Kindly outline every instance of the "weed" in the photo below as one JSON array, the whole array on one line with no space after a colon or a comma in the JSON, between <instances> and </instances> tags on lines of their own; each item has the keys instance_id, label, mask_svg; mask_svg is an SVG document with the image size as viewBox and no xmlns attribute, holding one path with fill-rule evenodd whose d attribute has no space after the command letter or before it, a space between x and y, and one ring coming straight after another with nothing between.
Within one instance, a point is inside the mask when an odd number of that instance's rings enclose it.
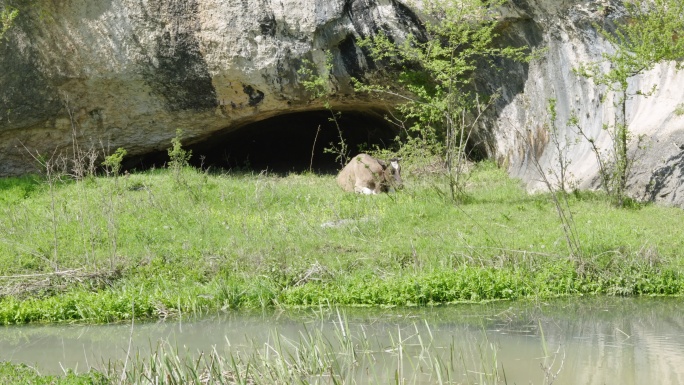
<instances>
[{"instance_id":1,"label":"weed","mask_svg":"<svg viewBox=\"0 0 684 385\"><path fill-rule=\"evenodd\" d=\"M114 153L109 155L105 157L105 159L101 164L106 167L106 171L108 175L112 175L117 176L121 168L123 157L127 154L126 150L122 148L118 148Z\"/></svg>"},{"instance_id":2,"label":"weed","mask_svg":"<svg viewBox=\"0 0 684 385\"><path fill-rule=\"evenodd\" d=\"M183 351L171 343L163 341L152 347L153 353L147 358L134 358L128 367L122 367L118 364L111 364L106 368L104 377L113 382L122 379L130 383L151 383L150 379L164 379L164 384L194 384L217 383L273 384L286 383L300 384L385 383L413 384L427 382L439 384L449 384L462 373L467 376L468 383L499 384L503 379L503 373L498 366L496 346L483 334L483 338L466 342L452 340L445 348L438 348L428 322L399 327L386 338L389 342L379 345L379 341L366 338L366 330L357 330L349 321L347 316L339 309L321 317L329 318L335 328L330 332L314 324L304 327L298 338L285 337L276 330L272 331L266 343L251 341L247 347L223 352L215 347L198 355ZM329 322L319 322L323 326Z\"/></svg>"},{"instance_id":3,"label":"weed","mask_svg":"<svg viewBox=\"0 0 684 385\"><path fill-rule=\"evenodd\" d=\"M192 155L192 151L185 150L182 146L181 139L183 135L183 129L177 128L175 137L171 139L171 147L167 149L170 160L169 161L168 166L172 171L174 178L177 184L181 184L182 180L181 175L183 169L189 166L189 161Z\"/></svg>"}]
</instances>

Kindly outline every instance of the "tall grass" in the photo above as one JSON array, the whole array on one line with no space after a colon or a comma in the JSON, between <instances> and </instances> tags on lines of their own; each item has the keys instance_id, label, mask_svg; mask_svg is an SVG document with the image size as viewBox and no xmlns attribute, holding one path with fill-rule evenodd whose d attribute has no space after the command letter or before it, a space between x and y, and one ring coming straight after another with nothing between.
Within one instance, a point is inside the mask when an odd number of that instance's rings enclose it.
<instances>
[{"instance_id":1,"label":"tall grass","mask_svg":"<svg viewBox=\"0 0 684 385\"><path fill-rule=\"evenodd\" d=\"M250 173L212 173L185 167L175 171L156 170L113 177L88 176L81 179L60 179L49 185L37 177L0 179L0 323L71 320L109 322L136 317L164 317L241 308L308 306L329 303L356 305L410 305L589 294L634 295L681 295L684 290L681 252L684 242L678 231L684 215L680 209L645 205L632 209L614 209L602 194L581 192L568 197L585 257L579 265L571 258L552 204L545 195L528 195L517 182L489 163L476 165L468 181L469 196L465 204L455 205L435 187L434 177L406 176L406 188L398 193L371 197L345 193L338 189L332 176L305 174L284 176Z\"/></svg>"}]
</instances>

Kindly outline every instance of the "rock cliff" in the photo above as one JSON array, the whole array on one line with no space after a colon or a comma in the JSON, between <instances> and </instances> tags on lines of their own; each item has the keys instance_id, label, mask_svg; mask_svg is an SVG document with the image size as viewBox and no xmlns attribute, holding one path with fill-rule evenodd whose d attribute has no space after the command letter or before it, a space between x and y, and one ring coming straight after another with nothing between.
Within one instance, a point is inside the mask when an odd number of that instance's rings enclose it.
<instances>
[{"instance_id":1,"label":"rock cliff","mask_svg":"<svg viewBox=\"0 0 684 385\"><path fill-rule=\"evenodd\" d=\"M112 149L124 146L132 156L166 150L177 128L183 128L185 143L202 143L224 133L248 130L256 125L297 125L303 115L291 115L311 111L320 114L322 105L309 100L297 71L308 61L321 71L325 66L325 50L332 52L335 94L332 104L352 118L378 124L387 102L352 94L349 76L361 76L374 66L354 41L382 28L395 38L420 30L420 20L406 0L108 0L95 2L86 0L35 1L13 0L22 12L0 46L0 175L21 174L35 169L28 150L46 155L71 148L72 140ZM501 43L545 48L543 57L528 64L503 63L499 69L483 68L478 86L501 90L503 95L478 132L481 154L496 159L531 189L539 189L538 175L530 160L531 153L538 155L544 169L553 169L559 154L544 128L548 123L547 100L557 99L560 144L571 163L569 170L576 183L585 188L597 187L597 165L589 144L563 123L573 114L577 114L584 130L606 149L611 141L602 126L614 115L609 105L600 101L603 91L571 71L581 62L597 60L608 47L592 26L619 17L619 9L606 0L515 0L503 10ZM642 146L633 148L637 161L629 184L632 195L684 206L684 73L675 73L673 63L665 63L631 83L632 89L658 87L652 97L635 97L629 104L628 120L635 136L643 136ZM287 114L289 120L269 120Z\"/></svg>"},{"instance_id":2,"label":"rock cliff","mask_svg":"<svg viewBox=\"0 0 684 385\"><path fill-rule=\"evenodd\" d=\"M525 2L518 1L504 13L510 21L507 33L513 39L528 41L532 45L546 50L542 58L534 61L528 66L511 65L503 76L489 76L490 83L504 87L504 97L484 130L489 145L488 154L507 166L511 175L522 179L530 190L544 189L544 185L532 160L536 154L542 168L550 175L559 170L558 159L564 157L569 160L568 179L581 188L597 188L599 184L598 165L590 143L566 124L570 116L576 115L584 132L605 152L610 151L612 141L603 123L612 124L615 114L609 94L606 102L601 102L605 90L597 87L590 81L580 77L572 71L583 62L599 61L602 53L611 49L594 28L594 23L604 24L622 16L617 2L601 1L574 1L532 0ZM634 95L638 90L648 91L655 85L656 91L652 96L635 96L627 103L627 119L632 135L629 155L635 161L628 183L629 194L634 198L653 200L684 207L684 71L677 72L673 63L663 63L643 75L631 80L628 92ZM549 127L550 119L547 108L549 98L557 101L558 146L554 145L545 126Z\"/></svg>"},{"instance_id":3,"label":"rock cliff","mask_svg":"<svg viewBox=\"0 0 684 385\"><path fill-rule=\"evenodd\" d=\"M233 130L280 114L323 109L321 104L311 103L298 78L298 70L306 60L321 72L326 66L325 50L331 52L336 91L335 107L362 112L385 106L374 99L358 99L351 96L350 76L361 72L368 67L355 40L381 28L398 38L420 25L409 7L396 0L111 0L102 1L78 0L28 2L16 0L19 15L0 47L0 175L18 174L33 170L35 165L27 151L49 157L57 150L69 150L75 137L84 146L111 148L123 147L133 156L166 149L177 128L184 129L184 143L202 142L215 134Z\"/></svg>"}]
</instances>

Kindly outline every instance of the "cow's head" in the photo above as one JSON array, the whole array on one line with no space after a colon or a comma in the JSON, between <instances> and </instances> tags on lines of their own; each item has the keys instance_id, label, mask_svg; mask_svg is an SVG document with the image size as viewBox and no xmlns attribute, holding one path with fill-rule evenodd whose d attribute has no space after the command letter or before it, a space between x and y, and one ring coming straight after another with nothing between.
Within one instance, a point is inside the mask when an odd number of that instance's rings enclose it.
<instances>
[{"instance_id":1,"label":"cow's head","mask_svg":"<svg viewBox=\"0 0 684 385\"><path fill-rule=\"evenodd\" d=\"M395 189L399 189L403 188L403 181L401 177L401 166L399 162L401 158L393 158L387 163L382 162L385 169L386 180L388 184L388 190L393 188Z\"/></svg>"}]
</instances>

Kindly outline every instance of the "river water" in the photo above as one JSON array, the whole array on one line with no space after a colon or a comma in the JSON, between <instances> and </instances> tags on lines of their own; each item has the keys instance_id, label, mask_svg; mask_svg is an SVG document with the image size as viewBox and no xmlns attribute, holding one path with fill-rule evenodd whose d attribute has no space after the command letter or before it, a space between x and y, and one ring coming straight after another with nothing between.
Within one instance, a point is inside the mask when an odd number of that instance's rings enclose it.
<instances>
[{"instance_id":1,"label":"river water","mask_svg":"<svg viewBox=\"0 0 684 385\"><path fill-rule=\"evenodd\" d=\"M409 383L435 383L435 378L409 372L425 370L423 363L438 356L443 363L452 362L451 374L453 383L479 383L484 373L496 370L502 383L517 384L684 384L684 301L676 298L599 298L557 300L546 302L498 302L487 304L467 304L433 307L381 309L322 309L299 311L255 313L226 313L198 320L183 319L156 323L101 325L13 326L0 328L0 360L29 364L44 374L58 374L69 368L79 372L111 362L124 360L128 354L146 357L161 341L189 354L214 350L225 352L247 351L271 343L276 335L288 341L298 341L304 333L319 330L331 336L340 332L340 319L355 343L363 345L375 364L387 373L387 383L391 383L398 370ZM372 381L383 377L375 374ZM397 348L401 344L401 359Z\"/></svg>"}]
</instances>

